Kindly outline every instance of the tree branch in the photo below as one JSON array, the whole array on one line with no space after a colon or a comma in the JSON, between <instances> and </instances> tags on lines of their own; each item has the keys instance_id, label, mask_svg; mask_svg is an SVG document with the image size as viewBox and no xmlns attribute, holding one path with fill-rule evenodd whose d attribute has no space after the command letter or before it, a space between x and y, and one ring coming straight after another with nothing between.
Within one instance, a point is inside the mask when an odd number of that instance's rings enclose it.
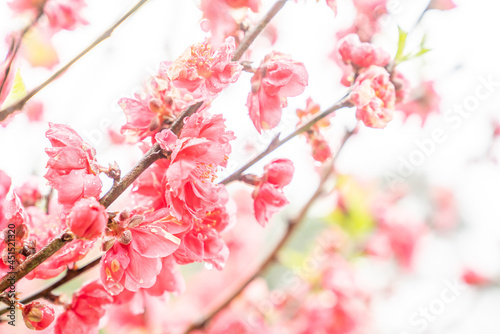
<instances>
[{"instance_id":1,"label":"tree branch","mask_svg":"<svg viewBox=\"0 0 500 334\"><path fill-rule=\"evenodd\" d=\"M283 139L279 141L278 136L274 138L266 149L243 166L226 178L219 183L226 185L234 181L239 180L243 172L252 166L270 153L290 140L300 134L306 131L313 125L317 122L335 111L345 107L349 107L353 105L348 99L350 92L347 93L347 94L330 108L318 114L310 120L299 127L293 132Z\"/></svg>"},{"instance_id":2,"label":"tree branch","mask_svg":"<svg viewBox=\"0 0 500 334\"><path fill-rule=\"evenodd\" d=\"M111 189L100 199L100 203L106 207L112 204L139 176L143 172L156 161L165 157L165 152L163 152L158 144L154 144L150 149L132 169L132 170L119 181L114 183ZM280 0L275 4L256 27L244 39L235 52L232 61L238 61L251 44L269 22L285 4L289 0ZM76 271L68 270L65 276L58 281L52 284L43 290L22 300L21 303L25 303L48 296L51 291L76 277L82 273L92 268L100 262L101 256ZM202 106L203 102L199 102L185 109L175 121L170 128L177 136L180 132L184 124L184 119L192 115ZM110 36L114 29L148 0L142 0L133 8L112 27L99 38L93 44L94 46ZM45 247L58 248L44 259L41 255L38 259L43 259L38 263L33 263L33 269L62 247L55 239ZM80 56L74 59L73 63L93 48L89 47ZM0 315L4 314L8 310L2 310ZM0 122L1 116L3 111L0 111Z\"/></svg>"},{"instance_id":3,"label":"tree branch","mask_svg":"<svg viewBox=\"0 0 500 334\"><path fill-rule=\"evenodd\" d=\"M33 21L22 30L20 34L19 39L16 44L16 40L14 38L13 40L9 54L7 55L10 57L8 63L7 67L6 67L3 79L0 85L0 93L2 93L9 74L12 69L13 62L16 57L22 43L23 38L30 29L35 26L43 14L43 7L38 10L38 13ZM46 4L43 2L43 6Z\"/></svg>"},{"instance_id":4,"label":"tree branch","mask_svg":"<svg viewBox=\"0 0 500 334\"><path fill-rule=\"evenodd\" d=\"M0 111L0 122L6 119L11 114L20 109L34 96L61 75L69 68L86 54L103 41L109 38L117 27L121 24L149 0L141 0L114 24L103 33L94 41L76 56L41 84L33 89L22 99L16 103Z\"/></svg>"},{"instance_id":5,"label":"tree branch","mask_svg":"<svg viewBox=\"0 0 500 334\"><path fill-rule=\"evenodd\" d=\"M288 0L278 0L273 6L260 21L252 30L252 31L245 35L234 55L232 59L234 61L238 61L253 42L256 38L263 30L267 25L274 17L284 6Z\"/></svg>"},{"instance_id":6,"label":"tree branch","mask_svg":"<svg viewBox=\"0 0 500 334\"><path fill-rule=\"evenodd\" d=\"M30 256L11 274L9 273L2 278L0 282L0 291L4 291L16 282L25 276L34 269L40 264L68 243L72 241L75 237L73 233L69 231L63 233L51 241L48 245L43 248L38 252Z\"/></svg>"}]
</instances>

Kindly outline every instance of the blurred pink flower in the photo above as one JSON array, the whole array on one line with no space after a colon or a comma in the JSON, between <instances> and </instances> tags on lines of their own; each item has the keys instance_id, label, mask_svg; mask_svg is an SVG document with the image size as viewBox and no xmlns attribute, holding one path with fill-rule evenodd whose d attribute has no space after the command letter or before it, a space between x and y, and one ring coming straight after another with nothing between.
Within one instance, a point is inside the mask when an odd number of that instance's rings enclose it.
<instances>
[{"instance_id":1,"label":"blurred pink flower","mask_svg":"<svg viewBox=\"0 0 500 334\"><path fill-rule=\"evenodd\" d=\"M282 108L287 105L286 97L292 97L300 95L308 84L308 74L303 63L293 61L290 56L274 51L264 58L251 80L252 88L248 96L247 103L250 117L258 132L276 127L281 120Z\"/></svg>"},{"instance_id":2,"label":"blurred pink flower","mask_svg":"<svg viewBox=\"0 0 500 334\"><path fill-rule=\"evenodd\" d=\"M254 202L254 210L257 221L264 227L272 215L278 211L282 207L289 203L284 194L282 188L290 183L293 177L294 169L293 163L287 159L277 159L265 166L264 173L256 187L252 195Z\"/></svg>"},{"instance_id":3,"label":"blurred pink flower","mask_svg":"<svg viewBox=\"0 0 500 334\"><path fill-rule=\"evenodd\" d=\"M363 121L366 126L376 128L384 128L391 119L392 121L395 104L395 89L393 84L390 80L390 76L386 69L378 66L370 66L360 72L354 84L353 89L350 95L350 100L356 107L356 118Z\"/></svg>"}]
</instances>

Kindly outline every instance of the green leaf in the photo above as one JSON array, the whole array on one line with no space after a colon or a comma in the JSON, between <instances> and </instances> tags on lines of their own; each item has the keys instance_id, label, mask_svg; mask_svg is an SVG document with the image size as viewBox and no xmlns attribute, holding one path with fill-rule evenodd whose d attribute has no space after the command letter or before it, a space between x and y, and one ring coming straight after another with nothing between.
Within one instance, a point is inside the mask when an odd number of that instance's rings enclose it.
<instances>
[{"instance_id":1,"label":"green leaf","mask_svg":"<svg viewBox=\"0 0 500 334\"><path fill-rule=\"evenodd\" d=\"M22 99L27 95L27 91L22 78L19 70L17 70L12 87L9 93L0 108L0 109L4 109L9 106L13 105Z\"/></svg>"},{"instance_id":2,"label":"green leaf","mask_svg":"<svg viewBox=\"0 0 500 334\"><path fill-rule=\"evenodd\" d=\"M397 52L395 58L396 62L398 62L401 57L403 57L404 50L406 46L406 42L408 34L408 33L404 31L398 26L399 35L398 46Z\"/></svg>"},{"instance_id":3,"label":"green leaf","mask_svg":"<svg viewBox=\"0 0 500 334\"><path fill-rule=\"evenodd\" d=\"M279 256L280 262L283 266L290 268L301 267L304 262L307 258L307 256L306 252L292 250L290 249L286 249L281 252Z\"/></svg>"},{"instance_id":4,"label":"green leaf","mask_svg":"<svg viewBox=\"0 0 500 334\"><path fill-rule=\"evenodd\" d=\"M344 204L345 210L338 208L327 217L327 221L331 223L339 226L352 237L356 238L364 236L374 229L375 223L370 210L370 202L367 195L368 191L349 177L344 176L338 178L338 188L344 199Z\"/></svg>"},{"instance_id":5,"label":"green leaf","mask_svg":"<svg viewBox=\"0 0 500 334\"><path fill-rule=\"evenodd\" d=\"M399 31L399 35L398 50L395 59L396 64L398 65L406 61L414 59L423 55L432 50L424 46L426 38L426 35L423 36L418 49L413 52L409 53L405 53L404 51L408 34L398 27Z\"/></svg>"}]
</instances>

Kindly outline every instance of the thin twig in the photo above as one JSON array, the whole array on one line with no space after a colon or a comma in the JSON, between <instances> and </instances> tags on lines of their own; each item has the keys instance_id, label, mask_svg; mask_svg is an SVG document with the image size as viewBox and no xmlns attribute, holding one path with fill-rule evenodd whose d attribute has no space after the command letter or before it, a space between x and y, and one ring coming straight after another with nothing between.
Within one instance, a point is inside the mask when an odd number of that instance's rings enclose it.
<instances>
[{"instance_id":1,"label":"thin twig","mask_svg":"<svg viewBox=\"0 0 500 334\"><path fill-rule=\"evenodd\" d=\"M105 40L109 38L117 27L120 25L149 0L141 0L133 7L113 25L104 32L94 41L76 56L41 84L33 89L22 99L16 103L0 111L0 122L6 119L11 114L20 109L34 96L61 75L75 63L95 47Z\"/></svg>"},{"instance_id":2,"label":"thin twig","mask_svg":"<svg viewBox=\"0 0 500 334\"><path fill-rule=\"evenodd\" d=\"M242 175L242 173L273 151L287 142L298 135L306 131L313 125L317 122L335 111L345 107L349 107L353 105L351 103L348 99L350 92L341 99L330 108L318 114L310 120L299 127L293 132L280 141L277 137L271 141L269 145L266 149L243 166L226 178L219 183L226 185L234 181L239 180Z\"/></svg>"},{"instance_id":3,"label":"thin twig","mask_svg":"<svg viewBox=\"0 0 500 334\"><path fill-rule=\"evenodd\" d=\"M0 291L4 291L19 280L25 276L34 269L40 264L68 243L72 241L75 237L73 233L69 232L64 232L52 241L38 252L28 257L14 272L6 274L0 281Z\"/></svg>"},{"instance_id":4,"label":"thin twig","mask_svg":"<svg viewBox=\"0 0 500 334\"><path fill-rule=\"evenodd\" d=\"M288 0L278 0L271 8L256 26L249 33L245 35L238 48L233 56L232 61L238 61L242 57L244 53L262 31L267 25L274 17L284 6Z\"/></svg>"},{"instance_id":5,"label":"thin twig","mask_svg":"<svg viewBox=\"0 0 500 334\"><path fill-rule=\"evenodd\" d=\"M96 266L100 262L100 258L94 260L86 265L78 269L68 270L67 271L64 277L48 287L29 297L21 301L24 305L40 298L40 296L46 296L50 294L54 290L63 285L74 278Z\"/></svg>"},{"instance_id":6,"label":"thin twig","mask_svg":"<svg viewBox=\"0 0 500 334\"><path fill-rule=\"evenodd\" d=\"M43 14L44 14L42 6L39 10L34 20L21 31L18 41L16 41L14 37L13 42L10 51L8 54L9 60L8 64L5 70L4 76L1 84L0 85L0 95L4 88L9 74L12 69L12 65L16 57L22 43L24 37L30 29L36 25Z\"/></svg>"}]
</instances>

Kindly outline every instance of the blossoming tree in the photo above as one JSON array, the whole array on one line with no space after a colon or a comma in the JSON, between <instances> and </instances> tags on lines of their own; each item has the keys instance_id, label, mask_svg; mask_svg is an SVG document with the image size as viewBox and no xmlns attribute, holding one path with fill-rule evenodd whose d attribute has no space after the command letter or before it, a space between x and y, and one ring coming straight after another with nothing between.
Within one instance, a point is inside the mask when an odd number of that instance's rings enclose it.
<instances>
[{"instance_id":1,"label":"blossoming tree","mask_svg":"<svg viewBox=\"0 0 500 334\"><path fill-rule=\"evenodd\" d=\"M456 219L453 197L446 189L427 189L438 205L432 213L433 223L430 227L402 212L399 204L409 193L399 186L385 191L337 171L336 162L346 143L365 127L383 129L396 115L426 117L439 111L439 98L432 81L410 82L400 65L426 55L425 43L414 49L405 46L407 33L400 30L389 51L376 43L375 38L383 28L380 20L388 15L386 0L352 0L355 16L350 27L332 34L330 62L343 74L336 80L343 85L334 95L343 96L325 109L304 93L309 83L308 64L274 47L279 36L272 20L286 6L302 6L292 1L279 0L267 7L258 0L199 0L200 27L206 39L193 42L183 53L162 62L134 96L124 96L117 101L127 119L119 132L110 131L110 141L127 149L140 148L142 156L128 172L114 163L101 163L98 150L70 125L45 121L42 102L35 100L36 95L107 38L149 0L141 0L105 32L68 63L61 65L51 39L62 30L72 31L91 22L82 13L86 0L9 0L13 19L29 18L29 24L6 37L7 52L0 68L0 125L5 128L25 115L47 131L45 189L38 180L13 185L10 176L0 170L0 279L0 299L5 305L0 329L8 333L14 323L17 331L42 330L56 333L138 332L170 333L365 333L369 327L371 294L356 285L352 257L393 261L402 272L411 270L415 247L420 237L432 229L448 229ZM236 82L247 80L246 113L238 117L250 119L256 136L263 136L282 124L284 114L297 116L284 135L276 135L268 141L265 148L230 171L229 167L239 129L228 129L224 115L211 103ZM284 217L277 214L290 203L286 187L302 176L290 157L279 155L279 148L299 136L306 141L320 181L312 196L301 203L293 203L296 213L288 218L280 238L270 246L262 243L268 224ZM272 267L295 265L286 246L293 242L309 246L297 252L302 260L312 259L319 263L312 269L287 276L278 289L266 280ZM28 91L18 68L28 72L31 66L60 67L46 81ZM308 214L316 201L326 198L334 204L317 233L311 235ZM332 138L330 130L336 111L342 110L358 123ZM327 0L316 3L331 12L331 20L344 15L336 0ZM453 9L453 1L433 0L424 11ZM479 285L489 280L472 271L464 273L466 281ZM293 111L288 107L288 98L300 99L302 107ZM268 252L255 265L251 263L261 246ZM263 167L257 175L246 171L261 162ZM258 39L268 39L268 47L256 46ZM237 183L246 184L245 191L231 185ZM254 48L266 56L256 58ZM15 322L16 316L24 318L24 324ZM280 157L268 159L272 152ZM204 263L204 268L189 264Z\"/></svg>"}]
</instances>

